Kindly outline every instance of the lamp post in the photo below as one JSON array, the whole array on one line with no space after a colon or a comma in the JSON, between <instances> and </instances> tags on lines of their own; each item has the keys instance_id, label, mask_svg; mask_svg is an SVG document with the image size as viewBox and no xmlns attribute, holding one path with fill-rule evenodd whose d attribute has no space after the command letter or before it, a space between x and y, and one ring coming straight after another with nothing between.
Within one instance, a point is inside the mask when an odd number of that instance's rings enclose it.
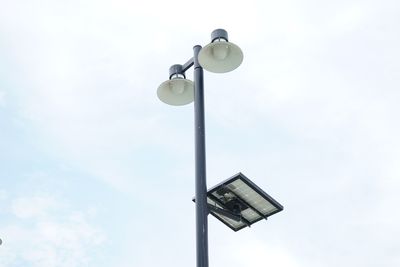
<instances>
[{"instance_id":1,"label":"lamp post","mask_svg":"<svg viewBox=\"0 0 400 267\"><path fill-rule=\"evenodd\" d=\"M195 188L196 210L196 257L197 267L208 267L208 223L207 218L209 211L207 203L206 168L205 139L204 104L204 88L203 67L209 71L219 73L229 72L237 68L241 63L243 59L243 54L240 48L234 44L228 41L228 35L226 31L222 29L217 29L212 32L211 37L211 43L203 48L199 45L193 46L193 57L182 65L177 64L170 67L169 72L169 79L160 85L157 91L157 94L160 100L171 105L183 105L188 104L194 101L195 127ZM194 69L194 83L186 79L185 73L192 65Z\"/></svg>"},{"instance_id":2,"label":"lamp post","mask_svg":"<svg viewBox=\"0 0 400 267\"><path fill-rule=\"evenodd\" d=\"M228 41L228 33L222 29L212 31L211 38L211 43L202 48L199 44L193 47L193 56L183 65L177 64L170 67L169 72L169 80L165 81L158 87L157 94L160 100L167 104L177 106L189 104L194 101L195 127L195 190L196 216L196 259L197 267L208 267L208 226L207 215L211 214L234 231L238 231L283 210L283 206L266 193L242 173L238 173L207 191L206 180L205 126L204 119L204 87L203 68L209 71L217 73L225 73L235 69L243 62L243 53L239 47ZM194 70L194 83L186 78L185 72L193 66Z\"/></svg>"}]
</instances>

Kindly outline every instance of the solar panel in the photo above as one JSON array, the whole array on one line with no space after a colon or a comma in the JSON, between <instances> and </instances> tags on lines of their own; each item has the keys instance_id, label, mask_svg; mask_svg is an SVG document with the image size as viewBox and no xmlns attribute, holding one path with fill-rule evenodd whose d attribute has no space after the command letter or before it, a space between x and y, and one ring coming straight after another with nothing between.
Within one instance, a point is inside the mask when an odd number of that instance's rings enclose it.
<instances>
[{"instance_id":1,"label":"solar panel","mask_svg":"<svg viewBox=\"0 0 400 267\"><path fill-rule=\"evenodd\" d=\"M266 219L270 216L278 212L283 210L283 206L266 193L241 173L239 173L215 186L207 192L207 201L209 205L211 214L232 229L232 230L237 231L247 226L249 226L262 219Z\"/></svg>"}]
</instances>

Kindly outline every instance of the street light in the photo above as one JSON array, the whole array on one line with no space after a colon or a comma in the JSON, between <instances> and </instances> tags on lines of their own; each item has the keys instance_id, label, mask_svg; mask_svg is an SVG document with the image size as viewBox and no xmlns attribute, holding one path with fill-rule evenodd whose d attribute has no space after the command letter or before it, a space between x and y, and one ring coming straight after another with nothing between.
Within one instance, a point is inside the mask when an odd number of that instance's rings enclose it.
<instances>
[{"instance_id":1,"label":"street light","mask_svg":"<svg viewBox=\"0 0 400 267\"><path fill-rule=\"evenodd\" d=\"M204 109L204 87L203 68L211 72L224 73L235 69L243 62L243 53L238 46L228 41L228 33L222 29L212 31L211 38L211 43L203 48L199 45L193 47L194 56L182 65L176 64L169 68L169 79L161 84L157 90L157 95L162 102L176 106L185 105L194 101L195 125L195 191L196 213L196 261L197 267L208 267L208 224L207 217L210 213L234 230L237 231L277 212L281 211L283 207L260 189L246 177L240 173L212 189L207 194L206 177L205 136ZM194 83L186 79L185 72L193 66L194 70Z\"/></svg>"},{"instance_id":2,"label":"street light","mask_svg":"<svg viewBox=\"0 0 400 267\"><path fill-rule=\"evenodd\" d=\"M192 81L186 79L186 77L183 71L183 66L178 64L171 66L169 71L170 75L169 77L170 79L162 83L159 87L157 91L157 96L158 94L159 99L165 103L172 105L185 105L193 102L194 98L194 85Z\"/></svg>"}]
</instances>

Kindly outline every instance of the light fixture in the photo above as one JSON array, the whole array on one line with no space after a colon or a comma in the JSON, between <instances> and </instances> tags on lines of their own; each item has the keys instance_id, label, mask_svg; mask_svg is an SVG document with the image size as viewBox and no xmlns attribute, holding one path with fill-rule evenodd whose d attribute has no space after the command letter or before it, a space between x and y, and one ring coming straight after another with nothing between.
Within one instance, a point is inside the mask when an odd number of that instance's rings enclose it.
<instances>
[{"instance_id":1,"label":"light fixture","mask_svg":"<svg viewBox=\"0 0 400 267\"><path fill-rule=\"evenodd\" d=\"M183 66L178 64L177 64L170 67L169 72L170 75L168 80L164 82L158 87L157 94L160 100L165 103L171 105L177 106L184 105L191 103L194 99L194 83L187 79L183 71Z\"/></svg>"},{"instance_id":2,"label":"light fixture","mask_svg":"<svg viewBox=\"0 0 400 267\"><path fill-rule=\"evenodd\" d=\"M240 48L236 45L228 41L228 34L225 30L221 29L217 29L212 32L211 37L211 43L202 48L198 56L199 62L202 67L207 70L211 72L218 73L222 73L229 72L235 69L242 63L243 59L243 54Z\"/></svg>"},{"instance_id":3,"label":"light fixture","mask_svg":"<svg viewBox=\"0 0 400 267\"><path fill-rule=\"evenodd\" d=\"M283 206L266 193L255 184L251 180L241 173L239 173L211 188L207 193L207 202L209 210L211 214L233 230L237 231L253 224L274 214L283 210Z\"/></svg>"},{"instance_id":4,"label":"light fixture","mask_svg":"<svg viewBox=\"0 0 400 267\"><path fill-rule=\"evenodd\" d=\"M228 33L222 29L212 31L211 38L211 43L204 47L196 44L193 48L193 56L184 64L171 66L169 70L169 80L163 83L158 87L157 94L160 100L165 103L178 106L194 102L194 126L195 144L194 148L195 156L195 187L196 239L196 267L208 267L208 215L211 214L232 229L237 231L262 219L266 219L273 214L283 210L282 206L241 173L234 176L214 187L207 192L206 177L205 121L204 102L204 76L203 69L217 73L229 72L237 68L243 62L243 53L238 46L228 41ZM185 73L193 66L193 82L186 79Z\"/></svg>"}]
</instances>

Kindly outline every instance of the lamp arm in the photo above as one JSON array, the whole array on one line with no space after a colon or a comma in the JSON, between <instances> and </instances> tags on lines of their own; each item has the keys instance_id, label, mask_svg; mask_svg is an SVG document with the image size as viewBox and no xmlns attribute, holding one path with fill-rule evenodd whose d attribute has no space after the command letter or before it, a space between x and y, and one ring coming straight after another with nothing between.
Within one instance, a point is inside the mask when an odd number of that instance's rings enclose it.
<instances>
[{"instance_id":1,"label":"lamp arm","mask_svg":"<svg viewBox=\"0 0 400 267\"><path fill-rule=\"evenodd\" d=\"M186 63L182 65L182 71L185 72L191 67L194 65L194 58L192 57L193 58L189 59Z\"/></svg>"}]
</instances>

